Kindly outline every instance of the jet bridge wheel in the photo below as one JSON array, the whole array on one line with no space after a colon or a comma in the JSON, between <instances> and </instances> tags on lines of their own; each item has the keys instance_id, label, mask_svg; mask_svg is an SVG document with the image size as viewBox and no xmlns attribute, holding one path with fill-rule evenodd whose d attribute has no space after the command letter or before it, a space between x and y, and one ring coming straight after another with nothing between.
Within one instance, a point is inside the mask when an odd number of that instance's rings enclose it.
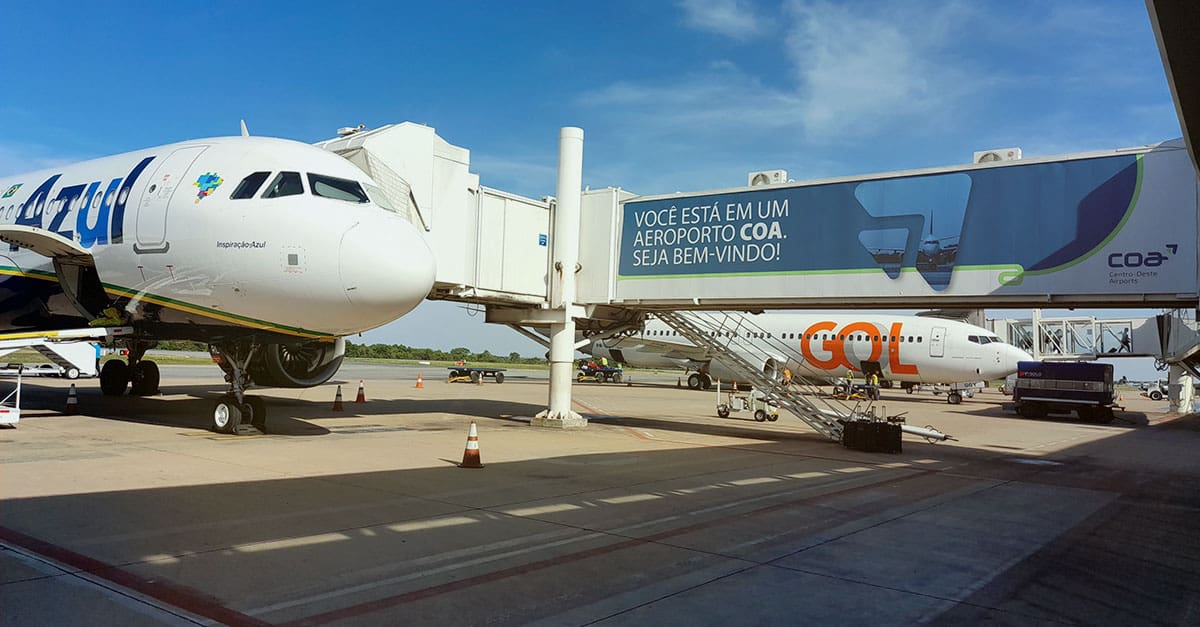
<instances>
[{"instance_id":1,"label":"jet bridge wheel","mask_svg":"<svg viewBox=\"0 0 1200 627\"><path fill-rule=\"evenodd\" d=\"M218 433L235 434L242 419L242 410L232 393L221 397L214 406L212 420L212 429Z\"/></svg>"},{"instance_id":2,"label":"jet bridge wheel","mask_svg":"<svg viewBox=\"0 0 1200 627\"><path fill-rule=\"evenodd\" d=\"M126 363L117 359L113 359L104 363L100 373L100 386L103 394L107 396L119 396L123 394L130 380L130 369Z\"/></svg>"}]
</instances>

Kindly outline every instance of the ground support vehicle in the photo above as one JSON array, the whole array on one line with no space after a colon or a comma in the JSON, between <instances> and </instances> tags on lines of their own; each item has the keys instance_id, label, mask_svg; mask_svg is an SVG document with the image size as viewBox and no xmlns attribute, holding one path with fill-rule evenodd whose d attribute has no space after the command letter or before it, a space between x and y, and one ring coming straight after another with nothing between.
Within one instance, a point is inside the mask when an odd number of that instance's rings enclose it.
<instances>
[{"instance_id":1,"label":"ground support vehicle","mask_svg":"<svg viewBox=\"0 0 1200 627\"><path fill-rule=\"evenodd\" d=\"M481 383L484 377L490 377L494 379L496 383L504 383L504 368L469 367L463 366L456 366L454 367L449 367L448 383L460 382Z\"/></svg>"},{"instance_id":2,"label":"ground support vehicle","mask_svg":"<svg viewBox=\"0 0 1200 627\"><path fill-rule=\"evenodd\" d=\"M610 382L617 383L621 383L623 376L623 369L609 367L589 368L586 366L581 366L576 378L576 382L584 382L588 381L600 383Z\"/></svg>"},{"instance_id":3,"label":"ground support vehicle","mask_svg":"<svg viewBox=\"0 0 1200 627\"><path fill-rule=\"evenodd\" d=\"M769 421L773 422L778 420L779 407L768 401L763 393L752 388L748 394L739 393L735 387L726 389L723 395L721 383L717 381L717 404L716 408L718 416L726 419L732 412L751 411L755 421L762 422Z\"/></svg>"},{"instance_id":4,"label":"ground support vehicle","mask_svg":"<svg viewBox=\"0 0 1200 627\"><path fill-rule=\"evenodd\" d=\"M1113 408L1119 408L1114 401L1113 365L1093 362L1045 362L1023 361L1018 363L1018 374L1013 395L1015 410L1022 416L1030 418L1042 418L1050 414L1076 413L1081 420L1106 424L1114 419Z\"/></svg>"}]
</instances>

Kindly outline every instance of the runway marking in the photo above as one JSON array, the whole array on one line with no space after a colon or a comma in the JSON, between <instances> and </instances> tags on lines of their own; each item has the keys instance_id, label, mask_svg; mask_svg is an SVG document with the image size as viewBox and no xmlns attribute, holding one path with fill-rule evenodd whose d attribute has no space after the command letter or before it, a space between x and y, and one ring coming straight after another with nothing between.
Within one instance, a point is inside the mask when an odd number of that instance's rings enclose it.
<instances>
[{"instance_id":1,"label":"runway marking","mask_svg":"<svg viewBox=\"0 0 1200 627\"><path fill-rule=\"evenodd\" d=\"M754 485L777 482L783 480L777 477L760 477L756 478L752 478L736 480L732 480L728 482L730 485L737 486L743 486Z\"/></svg>"},{"instance_id":2,"label":"runway marking","mask_svg":"<svg viewBox=\"0 0 1200 627\"><path fill-rule=\"evenodd\" d=\"M656 439L651 435L645 432L632 428L625 428L624 430L628 433L639 439L648 441L652 441Z\"/></svg>"},{"instance_id":3,"label":"runway marking","mask_svg":"<svg viewBox=\"0 0 1200 627\"><path fill-rule=\"evenodd\" d=\"M563 503L559 504L507 510L498 510L503 513L513 516L524 517L582 509L579 505Z\"/></svg>"},{"instance_id":4,"label":"runway marking","mask_svg":"<svg viewBox=\"0 0 1200 627\"><path fill-rule=\"evenodd\" d=\"M89 576L104 580L188 612L226 624L264 626L269 624L251 616L226 607L216 599L189 588L160 579L148 579L101 561L5 527L0 527L0 540L16 546L83 572Z\"/></svg>"},{"instance_id":5,"label":"runway marking","mask_svg":"<svg viewBox=\"0 0 1200 627\"><path fill-rule=\"evenodd\" d=\"M601 502L612 505L632 503L659 499L664 498L660 495L647 493L645 494L630 495L605 499L597 499Z\"/></svg>"},{"instance_id":6,"label":"runway marking","mask_svg":"<svg viewBox=\"0 0 1200 627\"><path fill-rule=\"evenodd\" d=\"M352 539L343 533L328 533L315 535L297 537L274 541L260 542L234 546L233 550L242 553L255 553L274 550L293 548L322 544Z\"/></svg>"},{"instance_id":7,"label":"runway marking","mask_svg":"<svg viewBox=\"0 0 1200 627\"><path fill-rule=\"evenodd\" d=\"M500 570L329 611L284 623L286 625L315 625L350 619L444 594L584 560L647 544L656 544L668 539L725 523L728 519L753 514L761 514L793 505L810 498L806 496L781 503L771 504L749 512L741 512L664 531L641 538L633 538L607 545L549 558ZM691 515L720 510L769 499L796 496L794 492L757 496L741 501L695 511ZM819 494L824 497L842 492L908 480L918 475L904 474L863 485L856 485ZM389 580L388 584L415 579L442 571L475 565L474 563L448 565L431 572L409 574ZM317 600L326 600L344 595L348 591L332 591L310 599L302 599L285 603L291 608ZM570 538L541 546L547 547L601 537L613 537L615 533L591 532L580 538ZM846 477L818 487L830 487L858 481L857 477ZM252 610L256 615L273 610L265 608ZM535 550L541 547L529 547L521 552ZM371 589L378 586L371 584L363 584Z\"/></svg>"},{"instance_id":8,"label":"runway marking","mask_svg":"<svg viewBox=\"0 0 1200 627\"><path fill-rule=\"evenodd\" d=\"M386 526L387 529L398 532L407 532L434 529L469 524L481 522L476 519L463 516L454 516L445 518L402 523L391 524Z\"/></svg>"}]
</instances>

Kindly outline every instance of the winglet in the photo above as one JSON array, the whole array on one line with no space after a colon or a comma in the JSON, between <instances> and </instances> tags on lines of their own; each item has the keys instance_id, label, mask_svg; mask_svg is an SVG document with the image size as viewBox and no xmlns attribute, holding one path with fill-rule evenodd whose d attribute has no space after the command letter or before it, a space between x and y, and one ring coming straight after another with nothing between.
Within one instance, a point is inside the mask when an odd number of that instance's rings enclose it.
<instances>
[{"instance_id":1,"label":"winglet","mask_svg":"<svg viewBox=\"0 0 1200 627\"><path fill-rule=\"evenodd\" d=\"M240 122L241 136L246 137L250 136L244 118Z\"/></svg>"}]
</instances>

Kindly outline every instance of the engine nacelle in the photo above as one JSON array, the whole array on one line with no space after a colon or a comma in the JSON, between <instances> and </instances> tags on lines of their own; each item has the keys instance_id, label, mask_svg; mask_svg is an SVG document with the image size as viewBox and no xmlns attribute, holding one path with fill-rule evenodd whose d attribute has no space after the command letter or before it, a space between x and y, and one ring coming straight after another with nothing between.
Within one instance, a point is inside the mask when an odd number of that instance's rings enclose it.
<instances>
[{"instance_id":1,"label":"engine nacelle","mask_svg":"<svg viewBox=\"0 0 1200 627\"><path fill-rule=\"evenodd\" d=\"M334 342L311 341L299 344L269 344L260 348L252 358L248 369L254 383L261 386L292 388L303 388L319 385L327 381L337 372L344 358L345 342L341 337Z\"/></svg>"}]
</instances>

